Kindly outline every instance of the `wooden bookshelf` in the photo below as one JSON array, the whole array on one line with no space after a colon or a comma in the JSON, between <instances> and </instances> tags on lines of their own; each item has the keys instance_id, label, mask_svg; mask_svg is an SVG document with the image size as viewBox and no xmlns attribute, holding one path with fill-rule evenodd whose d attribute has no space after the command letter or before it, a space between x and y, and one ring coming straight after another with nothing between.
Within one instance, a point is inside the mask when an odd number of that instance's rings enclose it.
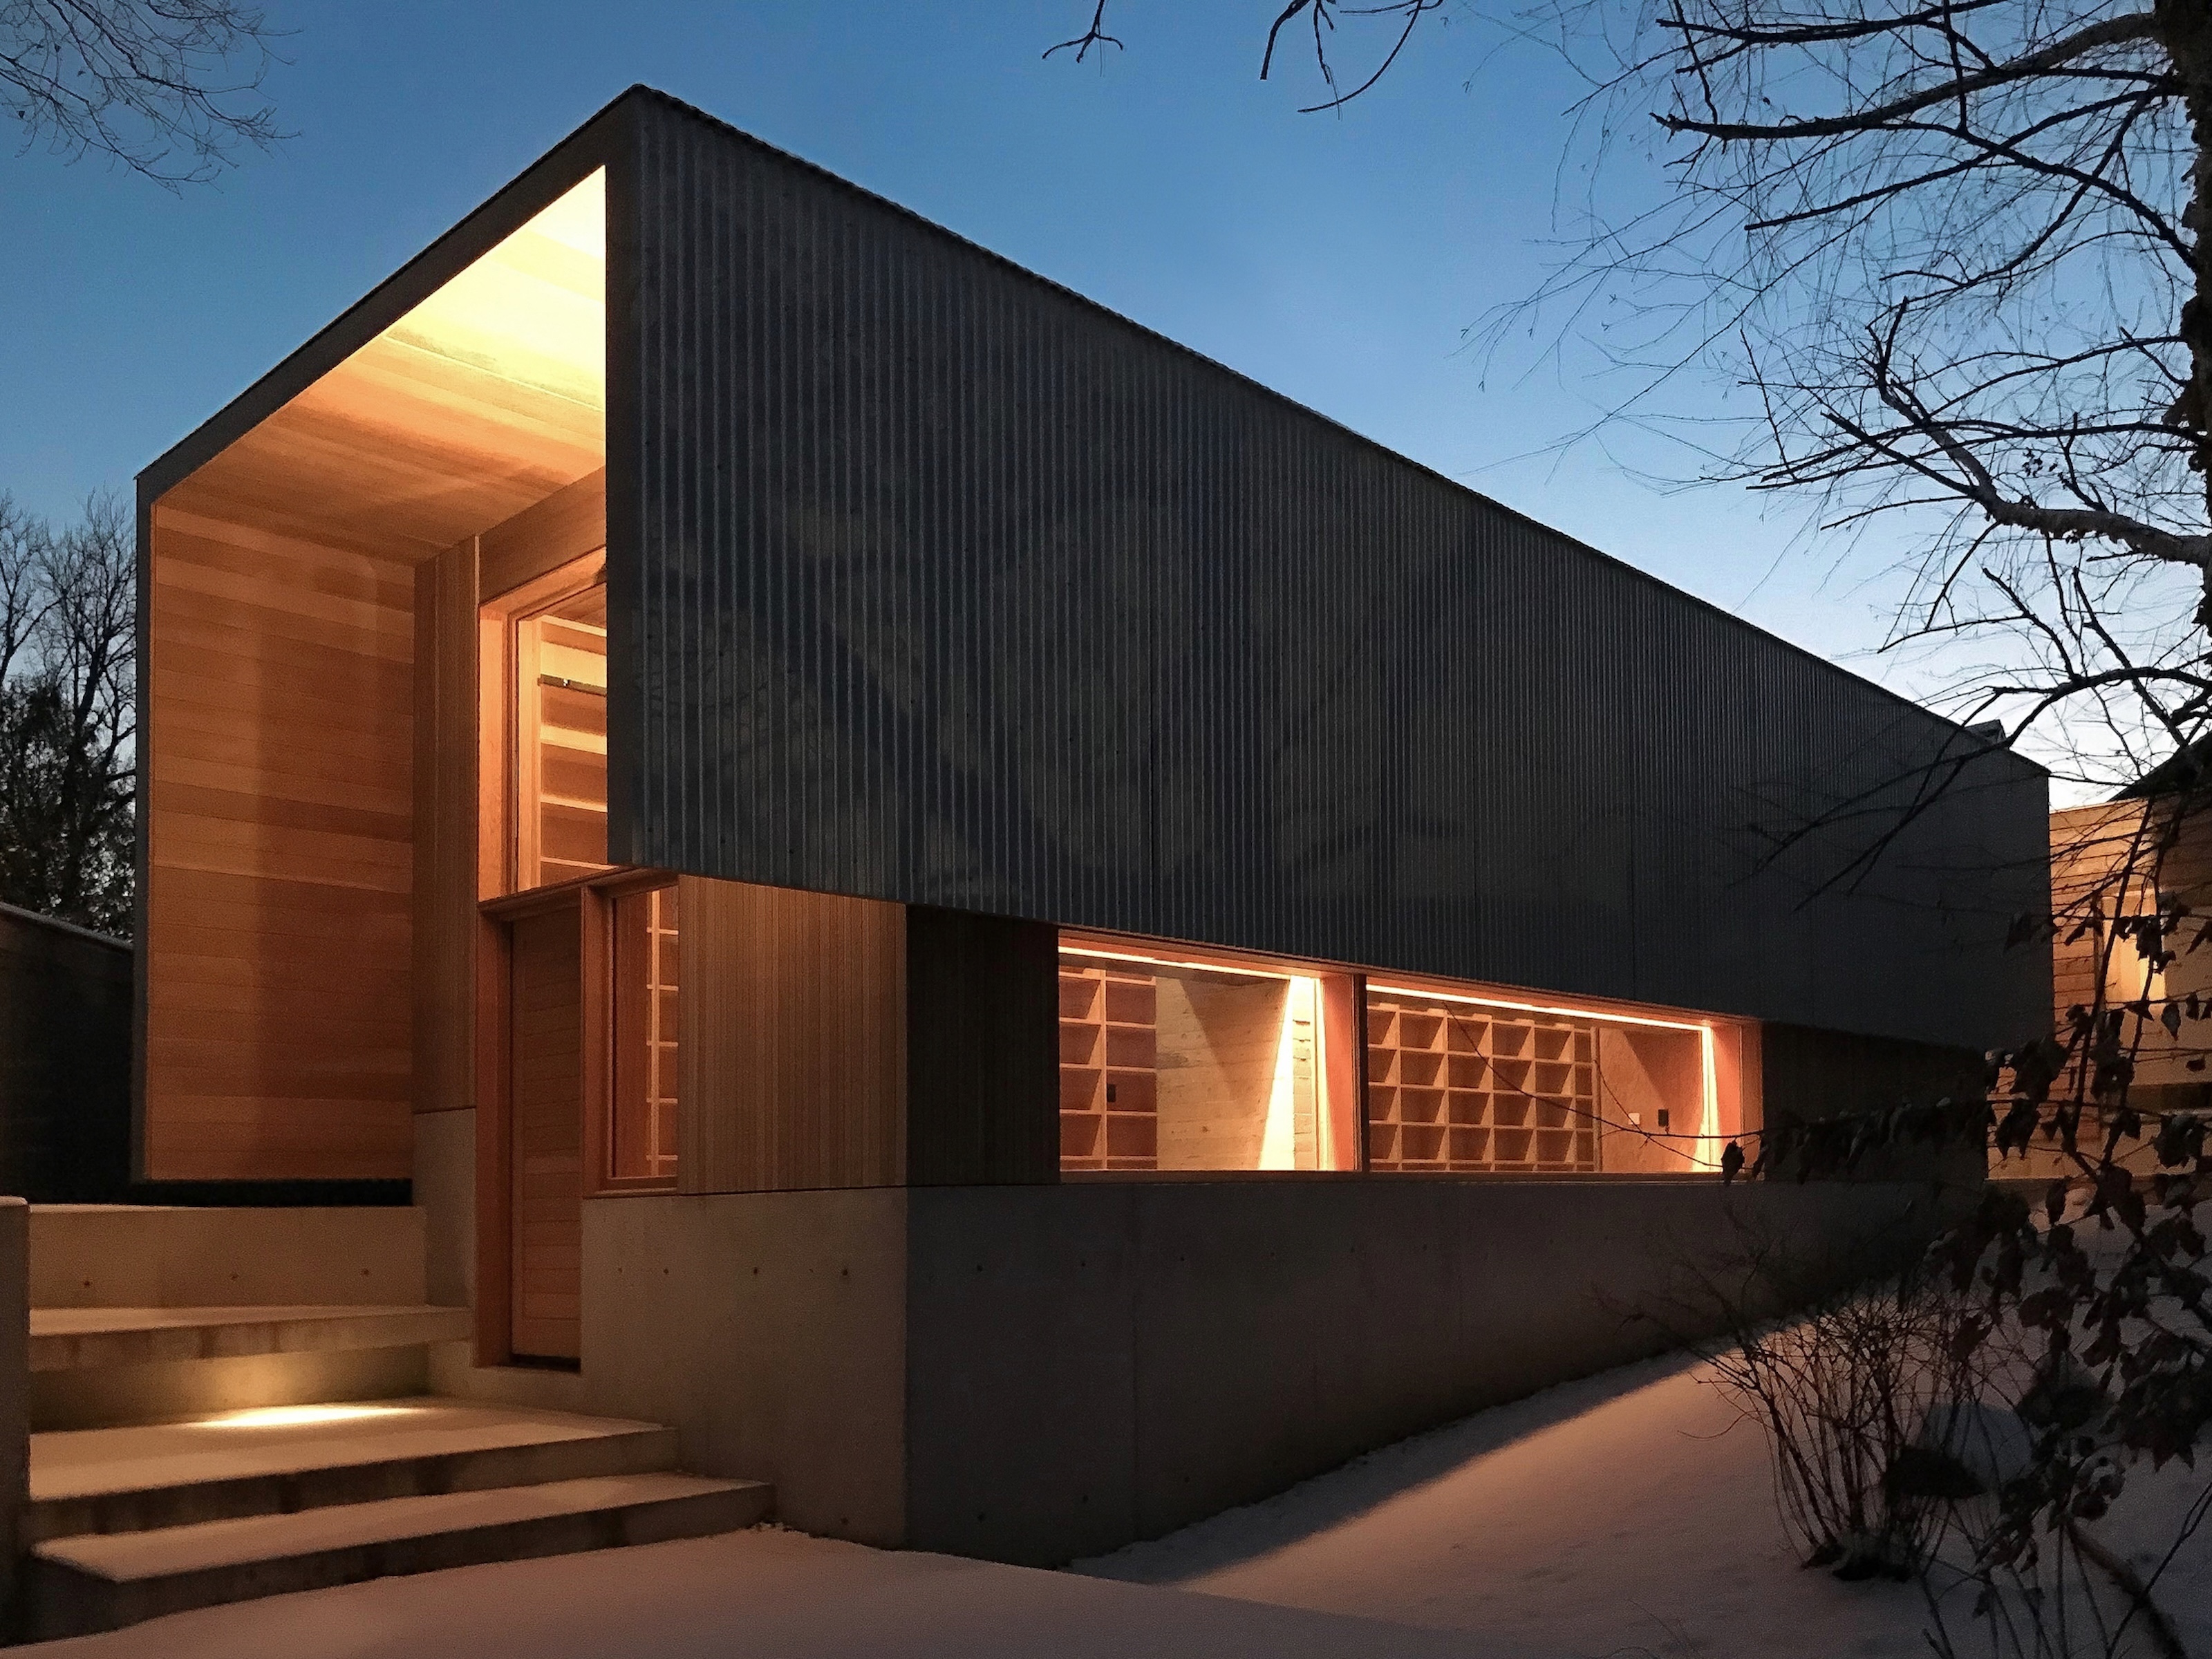
<instances>
[{"instance_id":1,"label":"wooden bookshelf","mask_svg":"<svg viewBox=\"0 0 2212 1659\"><path fill-rule=\"evenodd\" d=\"M1587 1021L1434 1000L1370 996L1368 1001L1369 1169L1379 1171L1586 1173L1598 1169L1595 1026Z\"/></svg>"},{"instance_id":2,"label":"wooden bookshelf","mask_svg":"<svg viewBox=\"0 0 2212 1659\"><path fill-rule=\"evenodd\" d=\"M596 583L519 621L516 625L517 814L517 885L524 888L556 884L608 868L605 586Z\"/></svg>"},{"instance_id":3,"label":"wooden bookshelf","mask_svg":"<svg viewBox=\"0 0 2212 1659\"><path fill-rule=\"evenodd\" d=\"M1156 984L1152 975L1063 963L1059 971L1060 1066L1060 1162L1062 1170L1152 1170L1158 1167Z\"/></svg>"}]
</instances>

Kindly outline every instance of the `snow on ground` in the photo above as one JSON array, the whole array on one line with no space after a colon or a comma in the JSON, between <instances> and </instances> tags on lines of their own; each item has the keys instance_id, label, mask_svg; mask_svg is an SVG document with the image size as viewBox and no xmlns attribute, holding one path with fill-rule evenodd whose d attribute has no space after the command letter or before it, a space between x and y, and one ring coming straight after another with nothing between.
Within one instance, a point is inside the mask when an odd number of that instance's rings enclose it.
<instances>
[{"instance_id":1,"label":"snow on ground","mask_svg":"<svg viewBox=\"0 0 2212 1659\"><path fill-rule=\"evenodd\" d=\"M1492 1411L1373 1454L1274 1498L1060 1573L865 1548L776 1530L390 1580L196 1613L38 1650L74 1659L413 1659L452 1652L489 1659L817 1659L859 1654L896 1659L1832 1659L1925 1654L1923 1602L1912 1586L1845 1583L1798 1566L1776 1515L1764 1442L1691 1360L1635 1365ZM2212 1653L2212 1540L2201 1538L2160 1587L2192 1652ZM2196 1479L2179 1471L2143 1485L2147 1513L2107 1528L2108 1540L2141 1560Z\"/></svg>"},{"instance_id":2,"label":"snow on ground","mask_svg":"<svg viewBox=\"0 0 2212 1659\"><path fill-rule=\"evenodd\" d=\"M1005 1659L1033 1655L1065 1659L1537 1659L1445 1633L928 1554L882 1552L771 1528L731 1535L390 1579L179 1614L115 1632L25 1650L45 1659Z\"/></svg>"},{"instance_id":3,"label":"snow on ground","mask_svg":"<svg viewBox=\"0 0 2212 1659\"><path fill-rule=\"evenodd\" d=\"M1927 1607L1916 1585L1844 1582L1802 1567L1778 1516L1765 1439L1713 1382L1709 1367L1680 1357L1625 1368L1477 1415L1364 1457L1266 1503L1231 1511L1167 1538L1075 1565L1079 1572L1474 1634L1487 1650L1669 1659L1778 1659L1926 1655ZM2134 1501L2103 1534L2147 1574L2197 1478L2173 1466L2163 1478L2134 1477ZM2201 1534L2159 1583L2159 1596L2191 1653L2212 1652L2212 1539ZM1960 1652L1986 1651L1961 1592L1947 1598L1945 1611Z\"/></svg>"},{"instance_id":4,"label":"snow on ground","mask_svg":"<svg viewBox=\"0 0 2212 1659\"><path fill-rule=\"evenodd\" d=\"M1692 1362L1677 1359L1632 1366L1482 1413L1363 1458L1269 1502L1227 1513L1168 1538L1078 1565L1079 1571L1234 1597L1474 1633L1508 1651L1517 1645L1556 1655L1698 1656L1701 1659L1906 1655L1923 1651L1923 1601L1910 1585L1844 1583L1799 1568L1777 1517L1765 1443Z\"/></svg>"}]
</instances>

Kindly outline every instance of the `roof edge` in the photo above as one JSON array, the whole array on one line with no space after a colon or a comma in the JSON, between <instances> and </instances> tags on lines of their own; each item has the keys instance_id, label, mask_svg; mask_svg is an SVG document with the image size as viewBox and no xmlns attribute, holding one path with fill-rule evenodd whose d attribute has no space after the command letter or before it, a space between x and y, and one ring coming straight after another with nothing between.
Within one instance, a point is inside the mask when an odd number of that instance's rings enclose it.
<instances>
[{"instance_id":1,"label":"roof edge","mask_svg":"<svg viewBox=\"0 0 2212 1659\"><path fill-rule=\"evenodd\" d=\"M14 921L34 925L71 937L129 953L135 949L131 940L98 931L66 920L6 902L0 902L0 916Z\"/></svg>"},{"instance_id":2,"label":"roof edge","mask_svg":"<svg viewBox=\"0 0 2212 1659\"><path fill-rule=\"evenodd\" d=\"M610 102L541 156L137 474L139 501L149 505L337 366L568 190L614 158L622 125L649 89L634 85Z\"/></svg>"}]
</instances>

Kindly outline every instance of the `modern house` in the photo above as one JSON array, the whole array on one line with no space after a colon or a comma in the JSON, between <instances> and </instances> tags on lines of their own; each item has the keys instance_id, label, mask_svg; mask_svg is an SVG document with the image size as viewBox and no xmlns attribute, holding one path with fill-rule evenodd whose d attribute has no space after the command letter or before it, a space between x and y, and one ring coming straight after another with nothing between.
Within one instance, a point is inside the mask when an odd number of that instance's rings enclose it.
<instances>
[{"instance_id":1,"label":"modern house","mask_svg":"<svg viewBox=\"0 0 2212 1659\"><path fill-rule=\"evenodd\" d=\"M416 1373L264 1370L251 1404L407 1387L671 1425L695 1474L769 1480L790 1524L864 1540L1049 1563L1162 1532L1450 1415L1664 1346L1668 1275L1699 1247L1757 1227L1836 1270L1867 1233L1925 1224L1925 1184L1721 1185L1724 1147L1778 1116L1952 1085L2048 1014L2050 961L2003 942L2048 883L2044 776L1917 708L1512 512L860 190L645 88L628 92L142 476L143 759L137 1176L249 1201L312 1190L420 1210L428 1303L471 1311Z\"/></svg>"}]
</instances>

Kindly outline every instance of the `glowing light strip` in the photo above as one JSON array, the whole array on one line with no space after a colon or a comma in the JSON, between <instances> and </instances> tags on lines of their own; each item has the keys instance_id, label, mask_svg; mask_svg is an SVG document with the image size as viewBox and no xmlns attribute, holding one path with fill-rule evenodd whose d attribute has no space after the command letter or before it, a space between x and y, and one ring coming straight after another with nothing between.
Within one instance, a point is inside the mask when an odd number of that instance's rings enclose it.
<instances>
[{"instance_id":1,"label":"glowing light strip","mask_svg":"<svg viewBox=\"0 0 2212 1659\"><path fill-rule=\"evenodd\" d=\"M1711 1168L1718 1168L1721 1158L1717 1077L1714 1034L1710 1026L1702 1028L1700 1041L1703 1097L1697 1161Z\"/></svg>"},{"instance_id":2,"label":"glowing light strip","mask_svg":"<svg viewBox=\"0 0 2212 1659\"><path fill-rule=\"evenodd\" d=\"M1721 1150L1716 1035L1711 1021L1677 1021L1595 1008L1538 1004L1370 981L1368 993L1610 1024L1696 1033L1699 1038L1702 1101L1693 1161L1717 1168ZM1228 964L1109 951L1089 946L1066 945L1060 951L1062 956L1227 974L1265 980L1290 981L1313 977L1286 971L1270 971ZM1662 1140L1678 1138L1644 1132L1647 1139ZM1317 1043L1315 1062L1317 1072L1323 1062Z\"/></svg>"},{"instance_id":3,"label":"glowing light strip","mask_svg":"<svg viewBox=\"0 0 2212 1659\"><path fill-rule=\"evenodd\" d=\"M1675 1021L1627 1014L1588 1007L1572 1007L1540 1005L1370 982L1368 988L1370 994L1422 998L1442 1001L1617 1024L1635 1024L1662 1029L1705 1032L1710 1041L1712 1028L1710 1022Z\"/></svg>"},{"instance_id":4,"label":"glowing light strip","mask_svg":"<svg viewBox=\"0 0 2212 1659\"><path fill-rule=\"evenodd\" d=\"M1303 976L1293 976L1284 1000L1284 1015L1277 1041L1276 1062L1264 1124L1258 1166L1263 1170L1289 1170L1297 1168L1295 1111L1297 1026L1303 1023L1312 1031L1311 994L1315 981Z\"/></svg>"},{"instance_id":5,"label":"glowing light strip","mask_svg":"<svg viewBox=\"0 0 2212 1659\"><path fill-rule=\"evenodd\" d=\"M1497 1008L1604 1023L1628 1024L1696 1033L1699 1039L1701 1070L1700 1120L1692 1161L1717 1169L1721 1155L1717 1069L1715 1032L1711 1022L1673 1021L1598 1010L1533 1004L1370 982L1370 994L1410 997L1479 1007ZM1647 1139L1663 1141L1678 1137L1644 1133Z\"/></svg>"},{"instance_id":6,"label":"glowing light strip","mask_svg":"<svg viewBox=\"0 0 2212 1659\"><path fill-rule=\"evenodd\" d=\"M1060 955L1229 974L1277 981L1288 981L1305 976L1285 970L1273 971L1212 962L1194 961L1109 951L1085 946L1061 946Z\"/></svg>"}]
</instances>

